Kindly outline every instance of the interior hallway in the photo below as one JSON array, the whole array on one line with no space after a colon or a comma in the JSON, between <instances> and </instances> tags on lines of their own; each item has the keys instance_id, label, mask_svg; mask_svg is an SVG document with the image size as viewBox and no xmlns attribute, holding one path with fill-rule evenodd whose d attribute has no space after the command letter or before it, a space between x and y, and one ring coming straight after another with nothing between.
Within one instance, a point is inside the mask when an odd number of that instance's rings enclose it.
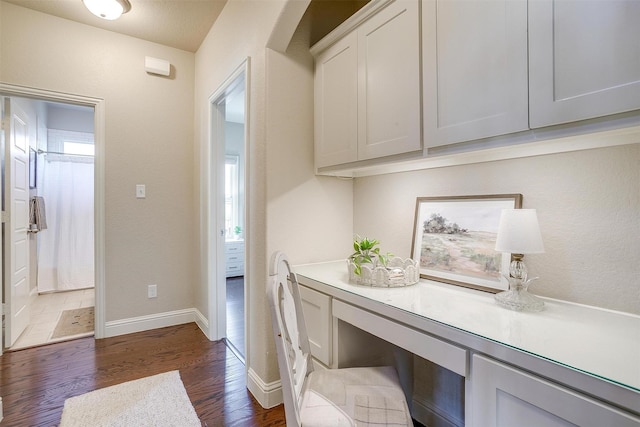
<instances>
[{"instance_id":1,"label":"interior hallway","mask_svg":"<svg viewBox=\"0 0 640 427\"><path fill-rule=\"evenodd\" d=\"M222 341L209 341L195 323L181 325L103 339L85 338L6 353L0 359L0 394L3 398L4 414L3 426L54 426L59 424L64 402L67 398L116 384L177 369L198 416L206 427L236 426L277 427L285 425L284 406L279 405L271 409L263 409L251 395L246 386L246 367Z\"/></svg>"},{"instance_id":2,"label":"interior hallway","mask_svg":"<svg viewBox=\"0 0 640 427\"><path fill-rule=\"evenodd\" d=\"M52 293L38 295L31 305L31 310L30 323L15 343L9 350L13 350L67 340L75 338L93 335L93 333L87 333L69 337L70 336L52 339L51 337L61 315L62 311L73 309L95 306L95 288L81 290Z\"/></svg>"}]
</instances>

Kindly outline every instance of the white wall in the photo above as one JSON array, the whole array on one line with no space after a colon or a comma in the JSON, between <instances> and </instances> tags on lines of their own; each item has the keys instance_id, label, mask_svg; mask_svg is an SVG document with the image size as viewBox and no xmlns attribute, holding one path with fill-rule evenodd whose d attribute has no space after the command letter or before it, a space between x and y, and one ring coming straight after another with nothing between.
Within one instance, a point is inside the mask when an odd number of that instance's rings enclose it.
<instances>
[{"instance_id":1,"label":"white wall","mask_svg":"<svg viewBox=\"0 0 640 427\"><path fill-rule=\"evenodd\" d=\"M352 246L353 189L352 180L316 176L314 172L313 119L313 78L314 62L309 50L307 22L302 22L285 53L281 53L268 49L267 54L267 150L266 154L267 188L267 253L268 257L277 250L285 251L293 265L347 257ZM270 380L278 379L274 342L269 338L269 372L266 378ZM270 333L270 314L262 320L268 327L266 333Z\"/></svg>"},{"instance_id":2,"label":"white wall","mask_svg":"<svg viewBox=\"0 0 640 427\"><path fill-rule=\"evenodd\" d=\"M210 109L209 99L246 58L250 57L249 84L249 114L245 118L249 136L246 165L251 172L246 183L247 199L247 217L245 233L245 274L248 321L246 325L247 340L246 357L247 366L265 380L268 376L268 366L275 365L275 354L266 354L271 332L267 316L264 286L266 279L266 264L265 161L266 141L265 130L265 46L283 5L284 1L248 1L232 0L228 2L195 55L195 116L196 144L193 161L194 166L193 183L196 193L195 207L198 213L193 222L198 225L193 249L199 252L198 285L195 290L195 301L199 310L212 321L217 313L209 313L207 303L209 296L206 268L209 257L215 259L216 254L207 252L208 220L204 206L208 197L206 184L207 176L201 176L211 155L208 138Z\"/></svg>"},{"instance_id":3,"label":"white wall","mask_svg":"<svg viewBox=\"0 0 640 427\"><path fill-rule=\"evenodd\" d=\"M268 140L267 163L267 215L268 225L267 241L268 255L277 250L285 251L293 265L348 257L352 249L353 186L352 181L333 177L316 176L314 170L314 145L313 82L314 62L309 50L307 22L302 22L285 54L269 49L267 53L267 110L268 114L267 129Z\"/></svg>"},{"instance_id":4,"label":"white wall","mask_svg":"<svg viewBox=\"0 0 640 427\"><path fill-rule=\"evenodd\" d=\"M194 228L190 220L194 215L194 195L192 186L194 54L66 20L2 2L0 37L2 43L0 75L2 82L105 99L106 130L105 152L106 208L106 321L112 321L193 307L193 292L195 273ZM170 78L151 76L144 71L144 59L146 55L166 59L174 65L174 76ZM135 184L147 184L147 199L135 199ZM147 284L158 284L158 299L147 299Z\"/></svg>"},{"instance_id":5,"label":"white wall","mask_svg":"<svg viewBox=\"0 0 640 427\"><path fill-rule=\"evenodd\" d=\"M523 193L523 207L537 209L546 253L524 256L531 275L541 278L531 286L532 293L579 303L640 314L640 291L638 285L640 272L640 144L436 169L386 175L357 179L355 183L354 214L355 232L378 238L383 249L407 257L411 247L416 197L516 193Z\"/></svg>"},{"instance_id":6,"label":"white wall","mask_svg":"<svg viewBox=\"0 0 640 427\"><path fill-rule=\"evenodd\" d=\"M53 129L73 131L89 133L94 133L94 114L93 109L89 108L87 109L69 108L65 106L55 105L49 105L47 109L48 114L47 121L47 127Z\"/></svg>"},{"instance_id":7,"label":"white wall","mask_svg":"<svg viewBox=\"0 0 640 427\"><path fill-rule=\"evenodd\" d=\"M249 202L247 214L247 299L249 317L247 359L248 369L267 385L279 379L265 289L269 258L272 251L279 249L287 252L294 263L310 262L343 255L338 248L350 248L352 207L351 182L314 176L312 164L313 150L313 81L312 62L307 46L299 45L285 55L264 48L286 1L244 1L230 0L196 54L196 116L198 168L202 168L208 155L207 144L209 107L207 100L241 62L245 57L250 56L250 111L247 121L249 140L247 163L250 173L247 189ZM200 302L200 310L204 312L208 294L204 271L206 260L201 257L201 279L196 300ZM198 236L207 236L206 219L201 210ZM199 169L194 176L201 202L206 197L199 183ZM199 243L202 250L206 242L201 239Z\"/></svg>"},{"instance_id":8,"label":"white wall","mask_svg":"<svg viewBox=\"0 0 640 427\"><path fill-rule=\"evenodd\" d=\"M3 38L2 31L0 31L0 81L3 81L2 77L3 59L3 53L2 55L3 49ZM2 22L3 16L3 3L4 2L0 1L0 22Z\"/></svg>"}]
</instances>

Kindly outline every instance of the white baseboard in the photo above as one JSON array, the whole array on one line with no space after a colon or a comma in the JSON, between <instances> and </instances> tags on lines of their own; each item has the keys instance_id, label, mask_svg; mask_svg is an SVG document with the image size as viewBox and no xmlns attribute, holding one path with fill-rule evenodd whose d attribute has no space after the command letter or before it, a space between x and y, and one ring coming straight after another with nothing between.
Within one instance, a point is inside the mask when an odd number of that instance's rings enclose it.
<instances>
[{"instance_id":1,"label":"white baseboard","mask_svg":"<svg viewBox=\"0 0 640 427\"><path fill-rule=\"evenodd\" d=\"M110 337L156 329L169 326L173 326L187 323L194 322L202 329L205 334L208 329L208 320L195 308L186 309L143 316L106 322L105 327L105 333L104 337Z\"/></svg>"},{"instance_id":2,"label":"white baseboard","mask_svg":"<svg viewBox=\"0 0 640 427\"><path fill-rule=\"evenodd\" d=\"M208 320L198 309L194 308L195 320L196 323L201 330L209 340L212 340L208 333L209 329L209 324Z\"/></svg>"},{"instance_id":3,"label":"white baseboard","mask_svg":"<svg viewBox=\"0 0 640 427\"><path fill-rule=\"evenodd\" d=\"M262 407L268 409L274 407L284 402L283 401L281 381L279 380L270 383L266 383L250 368L248 369L247 387L252 394Z\"/></svg>"}]
</instances>

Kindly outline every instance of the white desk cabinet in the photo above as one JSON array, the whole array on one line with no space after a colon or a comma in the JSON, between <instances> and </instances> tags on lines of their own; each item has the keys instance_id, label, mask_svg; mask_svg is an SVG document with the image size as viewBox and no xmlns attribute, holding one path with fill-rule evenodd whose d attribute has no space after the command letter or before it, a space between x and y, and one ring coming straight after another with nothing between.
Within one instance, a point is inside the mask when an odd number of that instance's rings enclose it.
<instances>
[{"instance_id":1,"label":"white desk cabinet","mask_svg":"<svg viewBox=\"0 0 640 427\"><path fill-rule=\"evenodd\" d=\"M229 240L225 242L225 271L226 277L235 277L244 275L244 240Z\"/></svg>"},{"instance_id":2,"label":"white desk cabinet","mask_svg":"<svg viewBox=\"0 0 640 427\"><path fill-rule=\"evenodd\" d=\"M303 286L299 286L300 294L312 356L325 366L330 367L332 362L331 357L332 330L331 325L332 320L331 313L331 297Z\"/></svg>"},{"instance_id":3,"label":"white desk cabinet","mask_svg":"<svg viewBox=\"0 0 640 427\"><path fill-rule=\"evenodd\" d=\"M529 2L530 121L531 128L570 122L640 109L640 3L636 0L604 1L566 0L537 0Z\"/></svg>"},{"instance_id":4,"label":"white desk cabinet","mask_svg":"<svg viewBox=\"0 0 640 427\"><path fill-rule=\"evenodd\" d=\"M472 413L474 426L538 426L561 427L579 426L584 427L639 427L640 419L583 395L520 370L479 355L473 355L472 367L473 406Z\"/></svg>"},{"instance_id":5,"label":"white desk cabinet","mask_svg":"<svg viewBox=\"0 0 640 427\"><path fill-rule=\"evenodd\" d=\"M385 2L372 2L370 9L365 6L355 19L347 22L335 31L345 33L338 38L333 36L320 42L311 49L316 61L315 86L315 158L316 168L328 167L363 160L375 159L413 152L421 155L422 145L421 137L420 56L418 0L396 0L380 9Z\"/></svg>"},{"instance_id":6,"label":"white desk cabinet","mask_svg":"<svg viewBox=\"0 0 640 427\"><path fill-rule=\"evenodd\" d=\"M424 122L426 148L474 140L521 131L528 130L527 5L527 0L482 0L478 1L456 0L422 0Z\"/></svg>"},{"instance_id":7,"label":"white desk cabinet","mask_svg":"<svg viewBox=\"0 0 640 427\"><path fill-rule=\"evenodd\" d=\"M330 309L312 308L308 329L316 329L310 335L323 336L324 342L332 341L330 368L368 362L360 357L364 351L387 363L389 354L401 355L396 368L408 367L404 353L433 363L436 374L446 371L456 384L464 383L464 395L460 394L457 384L453 394L434 383L429 391L421 387L416 394L411 386L422 373L409 368L399 374L410 400L413 395L413 415L421 423L430 424L429 419L441 419L447 425L479 427L556 427L561 426L640 427L640 339L640 316L549 299L545 299L545 309L539 313L513 312L496 305L492 294L425 280L404 288L375 288L350 284L344 261L295 266L295 270L299 281L313 297L303 296L308 301L319 300L324 307L330 300ZM436 408L429 404L445 400L446 404ZM370 336L379 341L372 346ZM317 349L312 349L313 356L318 358ZM417 362L413 369L422 369Z\"/></svg>"}]
</instances>

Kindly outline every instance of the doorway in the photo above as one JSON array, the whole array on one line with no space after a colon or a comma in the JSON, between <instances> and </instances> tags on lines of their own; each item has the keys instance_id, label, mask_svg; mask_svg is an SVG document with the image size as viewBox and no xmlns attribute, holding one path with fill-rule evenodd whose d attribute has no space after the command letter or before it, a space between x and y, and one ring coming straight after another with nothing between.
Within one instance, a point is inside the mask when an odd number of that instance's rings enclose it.
<instances>
[{"instance_id":1,"label":"doorway","mask_svg":"<svg viewBox=\"0 0 640 427\"><path fill-rule=\"evenodd\" d=\"M31 209L28 234L29 249L30 305L30 315L29 324L9 349L17 349L70 339L93 335L93 316L95 304L94 227L93 221L94 215L93 189L94 175L94 112L92 107L12 97L11 101L29 107L36 126L36 137L30 140L29 172Z\"/></svg>"},{"instance_id":2,"label":"doorway","mask_svg":"<svg viewBox=\"0 0 640 427\"><path fill-rule=\"evenodd\" d=\"M0 350L22 348L90 335L100 338L104 335L104 214L104 180L102 148L104 137L104 108L102 100L4 84L0 84L0 96L3 105L25 112L25 123L29 122L25 145L28 153L25 159L27 188L26 208L16 208L22 205L21 200L13 201L8 191L11 181L20 168L10 170L12 155L5 147L11 144L11 130L2 133L4 207L17 207L9 214L20 214L23 226L9 228L3 223L3 290L4 316L3 340ZM26 272L26 291L19 295L13 287L12 274L19 269ZM15 329L10 325L18 310L25 321ZM20 246L12 244L24 237L24 244ZM23 268L16 260L23 256ZM12 113L9 109L5 124Z\"/></svg>"},{"instance_id":3,"label":"doorway","mask_svg":"<svg viewBox=\"0 0 640 427\"><path fill-rule=\"evenodd\" d=\"M209 311L211 339L225 338L227 343L240 359L244 361L247 350L246 346L247 326L246 302L249 290L245 264L248 238L246 227L247 199L246 195L245 178L247 174L246 160L247 134L247 108L248 58L227 80L210 99L211 113L211 133L209 162L207 169L210 173L209 192L210 207L208 213L210 232L210 239L207 246L213 262L208 266L210 289Z\"/></svg>"}]
</instances>

